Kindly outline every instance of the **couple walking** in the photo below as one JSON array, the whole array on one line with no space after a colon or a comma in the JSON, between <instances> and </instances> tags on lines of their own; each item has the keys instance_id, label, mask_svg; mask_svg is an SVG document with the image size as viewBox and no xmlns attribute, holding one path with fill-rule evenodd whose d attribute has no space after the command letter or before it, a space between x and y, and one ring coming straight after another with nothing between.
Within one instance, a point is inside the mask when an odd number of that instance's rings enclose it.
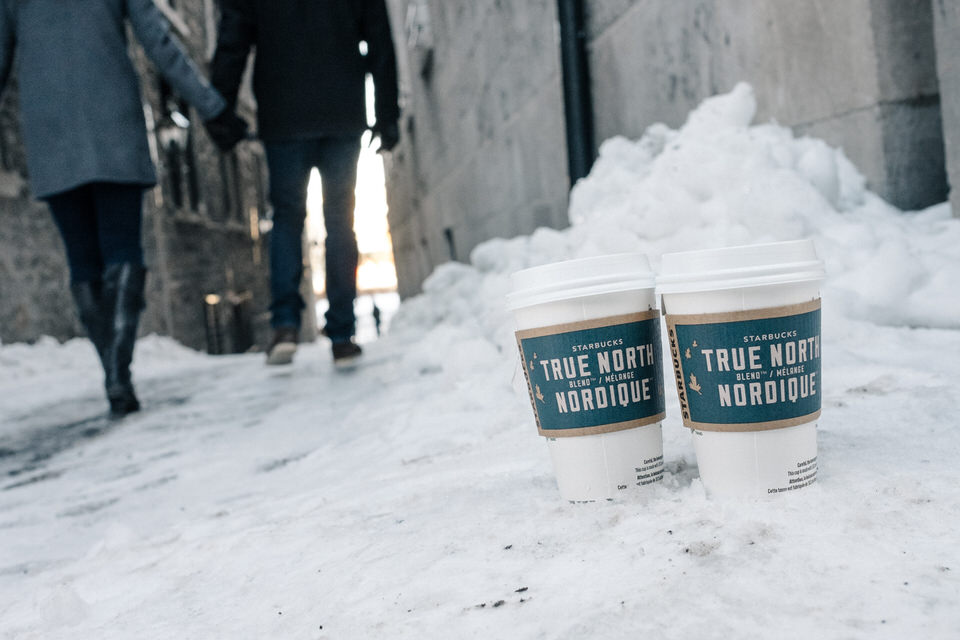
<instances>
[{"instance_id":1,"label":"couple walking","mask_svg":"<svg viewBox=\"0 0 960 640\"><path fill-rule=\"evenodd\" d=\"M254 92L257 102L258 133L266 149L274 223L271 235L271 322L274 334L266 355L268 364L289 364L296 348L304 303L299 294L307 185L311 168L318 167L323 183L328 309L324 333L331 339L335 364L359 357L361 348L354 343L357 249L353 226L354 192L361 134L366 130L364 74L372 73L376 90L376 133L382 150L390 150L398 141L396 64L384 0L222 0L217 46L209 84L178 43L166 19L151 0L0 0L0 92L5 86L16 59L21 121L33 194L48 204L65 245L74 302L103 367L111 414L118 417L140 409L129 372L140 314L144 307L145 268L141 238L142 197L144 190L156 184L136 72L128 55L127 24L163 77L198 113L215 144L226 153L247 136L248 125L235 113L238 91L250 51L255 51Z\"/></svg>"}]
</instances>

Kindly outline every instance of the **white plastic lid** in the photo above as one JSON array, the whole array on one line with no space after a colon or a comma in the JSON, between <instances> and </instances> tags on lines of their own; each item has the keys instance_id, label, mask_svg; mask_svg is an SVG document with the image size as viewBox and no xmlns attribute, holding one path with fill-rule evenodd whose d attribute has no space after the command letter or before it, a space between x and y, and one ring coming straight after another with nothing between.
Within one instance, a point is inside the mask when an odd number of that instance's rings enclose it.
<instances>
[{"instance_id":1,"label":"white plastic lid","mask_svg":"<svg viewBox=\"0 0 960 640\"><path fill-rule=\"evenodd\" d=\"M825 278L824 264L817 256L812 239L801 240L696 251L671 253L663 255L660 275L657 280L657 287L660 294L687 293L821 280Z\"/></svg>"},{"instance_id":2,"label":"white plastic lid","mask_svg":"<svg viewBox=\"0 0 960 640\"><path fill-rule=\"evenodd\" d=\"M511 275L512 289L507 296L507 305L509 310L573 298L642 289L654 289L655 278L646 255L638 253L625 253L557 262L518 271Z\"/></svg>"}]
</instances>

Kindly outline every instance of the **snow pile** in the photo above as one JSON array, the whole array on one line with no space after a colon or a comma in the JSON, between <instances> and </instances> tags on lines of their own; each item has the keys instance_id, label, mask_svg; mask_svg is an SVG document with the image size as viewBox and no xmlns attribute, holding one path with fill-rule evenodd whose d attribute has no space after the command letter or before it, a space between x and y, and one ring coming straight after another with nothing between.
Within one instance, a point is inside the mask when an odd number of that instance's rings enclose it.
<instances>
[{"instance_id":1,"label":"snow pile","mask_svg":"<svg viewBox=\"0 0 960 640\"><path fill-rule=\"evenodd\" d=\"M866 189L865 180L843 153L814 138L795 138L789 129L773 124L750 126L757 107L751 87L741 83L730 93L706 100L679 131L655 124L638 142L616 137L605 142L590 176L580 181L571 192L570 228L561 232L542 228L530 236L484 243L473 251L470 267L446 264L424 284L425 297L403 309L416 327L426 322L471 322L480 317L491 330L490 314L506 323L500 311L510 271L551 261L630 251L646 252L657 268L660 255L669 252L813 237L829 273L824 304L847 316L886 325L960 328L960 297L955 290L960 278L960 223L945 204L917 213L904 214ZM463 289L475 290L475 296L463 296Z\"/></svg>"},{"instance_id":2,"label":"snow pile","mask_svg":"<svg viewBox=\"0 0 960 640\"><path fill-rule=\"evenodd\" d=\"M839 151L773 125L749 125L756 106L750 87L705 102L679 131L655 125L640 141L609 140L591 175L573 189L570 229L484 243L463 264L441 266L424 285L424 295L403 304L386 339L367 346L366 365L352 374L333 373L326 344L304 346L292 368L270 371L256 356L202 357L155 338L138 344L136 375L145 411L116 425L97 419L103 409L93 350L77 345L0 346L0 636L13 638L244 637L303 638L703 638L720 637L845 638L954 637L960 625L960 556L955 541L960 514L960 438L954 415L960 403L960 298L947 285L960 277L960 224L943 205L912 215L900 213L866 190L863 179ZM619 251L645 251L655 260L669 251L813 236L829 271L824 300L824 412L819 424L819 481L810 488L765 501L708 500L698 479L689 433L680 427L675 390L668 383L664 481L616 502L567 506L559 500L545 447L536 433L527 398L512 387L517 350L504 300L511 271L539 263Z\"/></svg>"}]
</instances>

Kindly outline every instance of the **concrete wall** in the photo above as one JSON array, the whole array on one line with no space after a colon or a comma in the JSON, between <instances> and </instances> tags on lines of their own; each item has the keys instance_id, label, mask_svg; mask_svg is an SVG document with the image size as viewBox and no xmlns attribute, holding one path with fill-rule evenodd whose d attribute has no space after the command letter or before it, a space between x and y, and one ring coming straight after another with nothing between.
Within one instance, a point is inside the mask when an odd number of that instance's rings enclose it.
<instances>
[{"instance_id":1,"label":"concrete wall","mask_svg":"<svg viewBox=\"0 0 960 640\"><path fill-rule=\"evenodd\" d=\"M757 89L760 122L772 119L842 148L866 176L871 188L900 208L915 209L944 201L947 192L939 88L946 73L954 83L946 128L960 133L960 82L956 78L959 3L949 0L813 0L804 2L744 0L587 0L588 44L597 143L613 135L637 137L654 121L678 127L701 100L747 80ZM567 181L555 0L472 2L461 0L390 0L406 92L403 141L388 163L388 199L401 294L413 294L435 265L451 258L466 260L468 250L486 238L526 233L540 225L565 227ZM938 84L932 2L938 9L938 43L943 53ZM429 16L426 39L419 28L418 11ZM960 185L960 159L950 161Z\"/></svg>"},{"instance_id":2,"label":"concrete wall","mask_svg":"<svg viewBox=\"0 0 960 640\"><path fill-rule=\"evenodd\" d=\"M637 137L651 122L662 121L674 127L682 123L688 111L708 96L731 89L739 81L751 82L758 95L758 121L775 119L801 133L821 137L844 150L866 176L872 189L901 208L914 209L943 201L946 194L931 7L929 0L847 0L843 2L755 2L751 0L662 0L643 2L593 0L590 4L590 47L598 141L617 133Z\"/></svg>"},{"instance_id":3,"label":"concrete wall","mask_svg":"<svg viewBox=\"0 0 960 640\"><path fill-rule=\"evenodd\" d=\"M946 156L950 187L950 198L954 215L960 217L960 4L954 0L933 0L937 62L942 111L944 140L947 152Z\"/></svg>"},{"instance_id":4,"label":"concrete wall","mask_svg":"<svg viewBox=\"0 0 960 640\"><path fill-rule=\"evenodd\" d=\"M531 232L539 226L559 227L566 225L567 177L555 0L476 3L468 0L394 0L389 4L399 54L404 96L401 144L387 161L389 217L401 295L413 294L435 265L451 259L465 260L478 243L495 236L508 237ZM417 44L409 37L407 15L416 15L417 6L429 19L431 35L422 35Z\"/></svg>"}]
</instances>

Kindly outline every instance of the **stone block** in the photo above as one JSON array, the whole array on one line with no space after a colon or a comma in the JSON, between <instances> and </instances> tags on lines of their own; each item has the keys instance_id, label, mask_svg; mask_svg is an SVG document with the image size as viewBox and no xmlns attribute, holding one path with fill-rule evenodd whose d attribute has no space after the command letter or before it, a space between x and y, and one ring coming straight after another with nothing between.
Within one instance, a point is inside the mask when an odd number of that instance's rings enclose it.
<instances>
[{"instance_id":1,"label":"stone block","mask_svg":"<svg viewBox=\"0 0 960 640\"><path fill-rule=\"evenodd\" d=\"M950 188L950 198L954 215L960 217L960 4L953 0L933 0L937 69L941 100L942 126Z\"/></svg>"},{"instance_id":2,"label":"stone block","mask_svg":"<svg viewBox=\"0 0 960 640\"><path fill-rule=\"evenodd\" d=\"M876 106L856 110L830 118L823 119L807 124L795 126L794 130L797 135L805 135L829 141L832 146L839 147L865 177L869 188L876 191L883 185L886 169L882 144L883 137L879 120L879 114Z\"/></svg>"},{"instance_id":3,"label":"stone block","mask_svg":"<svg viewBox=\"0 0 960 640\"><path fill-rule=\"evenodd\" d=\"M872 34L869 0L848 0L844 2L754 3L747 0L717 1L721 34L718 38L713 55L714 76L721 80L721 91L744 79L754 85L758 99L758 117L762 120L773 119L791 126L815 122L875 104L878 98L875 49Z\"/></svg>"},{"instance_id":4,"label":"stone block","mask_svg":"<svg viewBox=\"0 0 960 640\"><path fill-rule=\"evenodd\" d=\"M879 119L882 125L885 168L884 182L877 191L898 208L906 210L918 210L946 201L949 194L945 161L945 152L939 99L883 104L879 106Z\"/></svg>"},{"instance_id":5,"label":"stone block","mask_svg":"<svg viewBox=\"0 0 960 640\"><path fill-rule=\"evenodd\" d=\"M711 72L709 41L713 40L716 27L711 2L658 0L654 2L638 3L589 43L589 57L597 144L617 134L637 138L654 122L662 122L674 127L681 125L688 113L704 97L716 92ZM603 0L595 0L589 4L590 13Z\"/></svg>"},{"instance_id":6,"label":"stone block","mask_svg":"<svg viewBox=\"0 0 960 640\"><path fill-rule=\"evenodd\" d=\"M939 94L936 60L937 54L934 39L934 14L932 4L942 0L913 0L906 2L899 0L871 0L871 25L877 61L878 95L880 102L912 101L922 97L933 97Z\"/></svg>"},{"instance_id":7,"label":"stone block","mask_svg":"<svg viewBox=\"0 0 960 640\"><path fill-rule=\"evenodd\" d=\"M46 206L23 198L0 198L0 219L4 220L0 240L0 342L31 342L46 334L61 340L76 336L82 331L75 314L69 289L69 278L61 241Z\"/></svg>"}]
</instances>

